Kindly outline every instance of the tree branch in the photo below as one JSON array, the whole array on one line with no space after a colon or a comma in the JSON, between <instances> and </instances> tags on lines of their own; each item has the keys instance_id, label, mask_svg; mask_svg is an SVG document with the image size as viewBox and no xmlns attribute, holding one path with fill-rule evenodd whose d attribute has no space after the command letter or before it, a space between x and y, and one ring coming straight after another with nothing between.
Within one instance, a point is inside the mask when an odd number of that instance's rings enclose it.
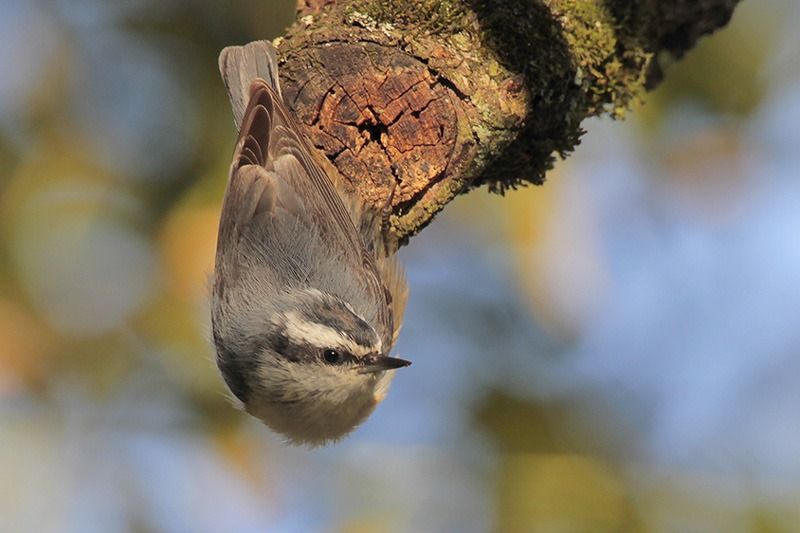
<instances>
[{"instance_id":1,"label":"tree branch","mask_svg":"<svg viewBox=\"0 0 800 533\"><path fill-rule=\"evenodd\" d=\"M622 117L631 102L661 79L658 58L664 51L680 58L702 36L728 23L737 0L299 0L297 21L277 44L282 60L281 80L286 101L307 128L311 139L366 202L382 208L394 188L389 233L403 242L424 227L455 196L483 184L498 192L526 183L541 184L556 155L565 156L579 143L584 118L601 114Z\"/></svg>"}]
</instances>

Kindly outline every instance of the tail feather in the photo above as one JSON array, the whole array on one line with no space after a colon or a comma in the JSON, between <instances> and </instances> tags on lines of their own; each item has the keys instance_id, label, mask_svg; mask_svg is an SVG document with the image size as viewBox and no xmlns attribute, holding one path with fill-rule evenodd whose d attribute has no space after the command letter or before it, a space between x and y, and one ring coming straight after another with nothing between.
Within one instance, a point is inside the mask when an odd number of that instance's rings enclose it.
<instances>
[{"instance_id":1,"label":"tail feather","mask_svg":"<svg viewBox=\"0 0 800 533\"><path fill-rule=\"evenodd\" d=\"M250 96L250 85L257 79L261 79L270 84L277 94L282 98L278 76L278 62L275 48L267 41L255 41L243 46L231 46L223 49L219 57L219 68L232 105L235 123L237 131L241 129L241 124Z\"/></svg>"}]
</instances>

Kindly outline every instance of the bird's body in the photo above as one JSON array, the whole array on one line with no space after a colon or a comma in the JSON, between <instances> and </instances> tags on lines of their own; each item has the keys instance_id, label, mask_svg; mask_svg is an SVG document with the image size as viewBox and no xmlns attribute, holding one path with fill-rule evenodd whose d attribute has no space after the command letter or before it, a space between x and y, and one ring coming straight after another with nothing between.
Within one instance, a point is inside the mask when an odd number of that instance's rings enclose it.
<instances>
[{"instance_id":1,"label":"bird's body","mask_svg":"<svg viewBox=\"0 0 800 533\"><path fill-rule=\"evenodd\" d=\"M218 365L229 388L248 412L294 442L316 445L343 437L364 420L384 396L394 369L409 363L387 356L396 339L406 299L405 281L395 258L387 256L380 244L380 216L337 187L341 181L331 179L283 102L278 81L276 52L268 42L260 41L241 47L228 47L220 54L220 68L231 102L239 134L221 214L212 297L212 325Z\"/></svg>"}]
</instances>

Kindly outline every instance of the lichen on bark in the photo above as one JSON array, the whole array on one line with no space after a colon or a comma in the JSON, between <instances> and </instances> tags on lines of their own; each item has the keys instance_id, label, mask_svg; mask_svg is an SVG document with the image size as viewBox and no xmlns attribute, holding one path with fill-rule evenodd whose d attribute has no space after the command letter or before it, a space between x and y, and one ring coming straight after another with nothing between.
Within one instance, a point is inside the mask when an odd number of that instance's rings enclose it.
<instances>
[{"instance_id":1,"label":"lichen on bark","mask_svg":"<svg viewBox=\"0 0 800 533\"><path fill-rule=\"evenodd\" d=\"M420 230L455 196L483 184L498 192L527 183L540 184L558 156L565 157L579 142L584 118L601 114L622 118L631 103L662 77L656 58L664 51L680 57L702 35L726 24L738 0L299 0L297 21L278 42L285 99L307 129L310 139L338 171L345 186L357 191L368 204L383 208L390 197L392 214L386 232L402 242Z\"/></svg>"}]
</instances>

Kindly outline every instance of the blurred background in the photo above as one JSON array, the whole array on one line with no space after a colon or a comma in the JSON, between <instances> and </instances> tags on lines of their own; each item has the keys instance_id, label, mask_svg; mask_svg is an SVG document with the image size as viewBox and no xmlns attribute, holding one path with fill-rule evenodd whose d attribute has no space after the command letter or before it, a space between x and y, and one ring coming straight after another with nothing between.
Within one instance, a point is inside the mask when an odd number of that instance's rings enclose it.
<instances>
[{"instance_id":1,"label":"blurred background","mask_svg":"<svg viewBox=\"0 0 800 533\"><path fill-rule=\"evenodd\" d=\"M215 63L222 46L280 35L293 18L293 1L4 0L0 8L0 284L0 531L73 532L295 531L800 532L800 56L800 7L794 0L749 1L739 6L731 24L668 69L665 83L623 122L592 120L579 150L552 172L546 185L493 196L481 190L458 199L402 252L412 293L397 353L415 363L398 375L388 398L362 428L337 446L314 451L285 447L277 437L230 406L208 344L207 278L211 270L217 220L234 138L232 119Z\"/></svg>"}]
</instances>

